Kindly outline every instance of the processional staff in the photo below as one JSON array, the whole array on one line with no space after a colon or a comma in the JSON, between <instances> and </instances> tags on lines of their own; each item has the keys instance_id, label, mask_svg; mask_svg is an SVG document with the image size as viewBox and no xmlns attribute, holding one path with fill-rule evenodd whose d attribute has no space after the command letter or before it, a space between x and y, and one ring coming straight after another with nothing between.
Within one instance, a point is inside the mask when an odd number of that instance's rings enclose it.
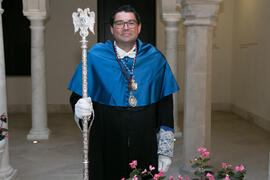
<instances>
[{"instance_id":1,"label":"processional staff","mask_svg":"<svg viewBox=\"0 0 270 180\"><path fill-rule=\"evenodd\" d=\"M83 10L79 8L78 8L77 12L73 12L72 17L73 18L74 30L75 32L80 31L80 35L82 38L81 42L82 56L82 97L87 99L88 95L87 89L88 91L87 82L87 42L86 38L89 33L88 29L89 30L94 34L95 13L90 11L89 7ZM90 132L94 117L94 112L92 107L92 115L83 117L83 133L82 131L83 139L83 180L87 180L89 179L88 164L89 166L88 154L89 134ZM88 123L90 123L89 127L88 128Z\"/></svg>"}]
</instances>

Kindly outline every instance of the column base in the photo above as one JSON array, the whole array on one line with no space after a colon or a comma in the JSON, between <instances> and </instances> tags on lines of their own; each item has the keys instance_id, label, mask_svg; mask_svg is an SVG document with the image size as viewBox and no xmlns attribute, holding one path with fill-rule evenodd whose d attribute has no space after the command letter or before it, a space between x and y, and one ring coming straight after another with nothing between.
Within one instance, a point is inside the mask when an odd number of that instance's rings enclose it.
<instances>
[{"instance_id":1,"label":"column base","mask_svg":"<svg viewBox=\"0 0 270 180\"><path fill-rule=\"evenodd\" d=\"M48 128L42 131L38 130L34 130L32 128L27 136L27 139L30 140L47 140L49 139L50 131Z\"/></svg>"},{"instance_id":2,"label":"column base","mask_svg":"<svg viewBox=\"0 0 270 180\"><path fill-rule=\"evenodd\" d=\"M17 169L13 169L11 166L8 170L4 171L0 171L0 179L3 180L1 179L6 180L15 180L17 176L17 171L18 173Z\"/></svg>"}]
</instances>

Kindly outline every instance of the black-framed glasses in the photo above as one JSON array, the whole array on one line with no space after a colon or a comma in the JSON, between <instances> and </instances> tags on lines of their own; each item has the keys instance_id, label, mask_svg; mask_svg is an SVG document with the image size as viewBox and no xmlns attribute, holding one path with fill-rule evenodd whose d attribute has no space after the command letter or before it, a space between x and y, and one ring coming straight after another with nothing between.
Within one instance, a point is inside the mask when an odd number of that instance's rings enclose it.
<instances>
[{"instance_id":1,"label":"black-framed glasses","mask_svg":"<svg viewBox=\"0 0 270 180\"><path fill-rule=\"evenodd\" d=\"M120 20L118 21L114 21L114 27L118 29L124 28L124 27L126 24L128 28L135 28L137 25L138 24L136 20L130 20L126 22Z\"/></svg>"}]
</instances>

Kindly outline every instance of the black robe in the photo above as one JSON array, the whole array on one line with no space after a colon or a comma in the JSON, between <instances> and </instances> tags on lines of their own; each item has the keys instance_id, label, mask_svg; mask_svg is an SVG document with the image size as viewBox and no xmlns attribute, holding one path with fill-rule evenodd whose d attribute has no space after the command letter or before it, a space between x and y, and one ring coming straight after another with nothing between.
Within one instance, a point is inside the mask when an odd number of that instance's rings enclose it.
<instances>
[{"instance_id":1,"label":"black robe","mask_svg":"<svg viewBox=\"0 0 270 180\"><path fill-rule=\"evenodd\" d=\"M172 94L163 98L158 102L147 106L139 107L120 107L104 105L93 101L93 106L95 114L95 118L91 129L89 141L89 180L119 180L124 177L128 178L131 171L129 163L136 159L138 163L137 168L148 169L150 164L157 168L158 168L157 139L156 134L161 126L166 126L173 129L173 103ZM74 112L74 107L76 103L81 97L73 92L70 98L70 102Z\"/></svg>"}]
</instances>

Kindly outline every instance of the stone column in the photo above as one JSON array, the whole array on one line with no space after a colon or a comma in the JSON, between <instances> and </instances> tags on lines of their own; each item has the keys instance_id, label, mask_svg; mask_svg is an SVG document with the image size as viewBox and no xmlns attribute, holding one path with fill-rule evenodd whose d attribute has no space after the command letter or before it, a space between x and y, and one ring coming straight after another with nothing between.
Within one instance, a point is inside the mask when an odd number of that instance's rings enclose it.
<instances>
[{"instance_id":1,"label":"stone column","mask_svg":"<svg viewBox=\"0 0 270 180\"><path fill-rule=\"evenodd\" d=\"M163 13L162 17L165 23L165 32L166 38L165 51L165 55L168 62L175 77L177 82L179 82L178 73L178 53L177 49L178 45L178 24L180 20L181 16L179 12L174 12L170 13ZM175 136L178 137L183 135L180 131L179 118L179 111L178 106L179 102L178 97L178 92L177 92L173 94L174 106L174 122Z\"/></svg>"},{"instance_id":2,"label":"stone column","mask_svg":"<svg viewBox=\"0 0 270 180\"><path fill-rule=\"evenodd\" d=\"M3 38L2 19L2 15L4 11L2 8L2 0L0 0L0 45L0 115L4 113L8 114L7 113L7 106L6 89L6 85L5 66L4 53ZM10 166L9 161L8 141L8 137L7 139L7 143L0 163L0 179L8 180L13 179L15 179L16 174L17 170L14 169ZM6 127L7 128L8 128L7 124Z\"/></svg>"},{"instance_id":3,"label":"stone column","mask_svg":"<svg viewBox=\"0 0 270 180\"><path fill-rule=\"evenodd\" d=\"M30 28L31 30L31 67L32 89L32 128L26 138L30 140L35 140L48 139L50 132L47 126L47 105L46 86L45 59L44 36L44 31L45 27L44 25L44 21L47 17L46 10L46 5L47 1L43 0L24 0L23 3L24 9L23 14L30 20L31 24Z\"/></svg>"},{"instance_id":4,"label":"stone column","mask_svg":"<svg viewBox=\"0 0 270 180\"><path fill-rule=\"evenodd\" d=\"M211 132L211 70L212 48L212 35L213 28L219 7L220 0L182 0L182 15L185 20L183 24L187 27L186 32L186 51L184 93L184 128L183 133L184 139L183 154L184 162L183 160L184 170L191 171L189 160L190 160L196 156L198 147L206 147L209 151L211 142L210 138Z\"/></svg>"},{"instance_id":5,"label":"stone column","mask_svg":"<svg viewBox=\"0 0 270 180\"><path fill-rule=\"evenodd\" d=\"M31 67L32 89L32 128L29 133L27 137L29 140L40 139L49 139L49 130L47 127L47 107L46 84L45 61L44 37L44 22L45 18L41 17L32 17L30 16L28 17L31 22L31 27L30 25L31 33Z\"/></svg>"}]
</instances>

